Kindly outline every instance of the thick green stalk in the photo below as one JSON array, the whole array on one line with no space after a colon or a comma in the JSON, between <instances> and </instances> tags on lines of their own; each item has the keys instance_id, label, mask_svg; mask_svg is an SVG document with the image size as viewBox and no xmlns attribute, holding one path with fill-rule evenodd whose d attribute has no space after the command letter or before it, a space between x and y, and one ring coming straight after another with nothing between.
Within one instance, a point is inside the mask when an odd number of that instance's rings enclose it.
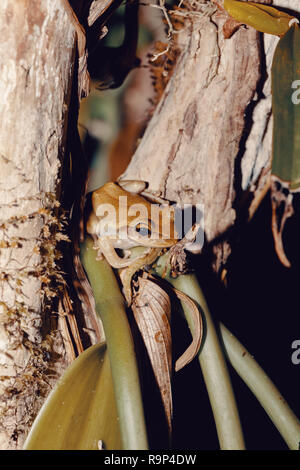
<instances>
[{"instance_id":1,"label":"thick green stalk","mask_svg":"<svg viewBox=\"0 0 300 470\"><path fill-rule=\"evenodd\" d=\"M221 324L220 329L226 352L231 363L235 370L254 394L269 416L291 450L298 450L300 441L300 422L283 398L275 386L263 370L239 341L229 332L225 326Z\"/></svg>"},{"instance_id":2,"label":"thick green stalk","mask_svg":"<svg viewBox=\"0 0 300 470\"><path fill-rule=\"evenodd\" d=\"M199 360L207 389L214 417L221 450L243 450L245 447L238 411L235 400L227 367L215 328L203 294L195 276L193 275L182 275L175 278L170 277L168 274L164 277L176 288L183 292L195 301L198 305L202 313L204 324L204 342L199 355ZM156 273L161 276L165 272L166 254L157 261L155 269ZM186 318L193 335L193 322L188 310L189 309L185 309Z\"/></svg>"},{"instance_id":3,"label":"thick green stalk","mask_svg":"<svg viewBox=\"0 0 300 470\"><path fill-rule=\"evenodd\" d=\"M299 449L300 437L300 422L283 398L275 386L263 370L244 347L227 329L224 325L220 324L220 331L226 353L229 361L238 374L254 394L276 427L291 450L295 450ZM209 331L213 325L205 299L195 276L191 275L187 276L181 276L175 279L171 278L167 275L166 277L173 286L184 292L196 301L201 308L206 322L207 334L203 348L200 352L199 359L204 374L203 365L206 361L205 356L210 346L213 346L214 338L210 338L211 345L207 345L207 337L209 338L211 334L216 335L215 331ZM185 316L193 336L194 330L193 319L189 310L182 304ZM158 264L157 262L157 273L161 276L164 270L165 260L163 256ZM221 400L218 404L211 403L214 411L217 406L217 413L221 415L224 404ZM206 373L213 374L213 369L205 371ZM206 365L206 369L209 369L209 359ZM223 432L221 428L217 435Z\"/></svg>"},{"instance_id":4,"label":"thick green stalk","mask_svg":"<svg viewBox=\"0 0 300 470\"><path fill-rule=\"evenodd\" d=\"M93 242L88 236L81 248L81 259L88 276L93 292L97 311L102 321L107 343L119 419L123 450L139 450L148 449L147 437L138 371L132 337L126 314L123 297L112 269L105 260L96 260L97 253L93 248Z\"/></svg>"}]
</instances>

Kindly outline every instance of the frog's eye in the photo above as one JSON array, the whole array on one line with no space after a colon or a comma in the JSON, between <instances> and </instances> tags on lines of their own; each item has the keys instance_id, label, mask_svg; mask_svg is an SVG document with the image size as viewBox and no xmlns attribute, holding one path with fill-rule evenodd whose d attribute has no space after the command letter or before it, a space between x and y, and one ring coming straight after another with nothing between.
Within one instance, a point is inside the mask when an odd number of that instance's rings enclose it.
<instances>
[{"instance_id":1,"label":"frog's eye","mask_svg":"<svg viewBox=\"0 0 300 470\"><path fill-rule=\"evenodd\" d=\"M135 227L135 231L140 235L143 237L147 237L151 235L151 231L149 226L146 224L138 223Z\"/></svg>"}]
</instances>

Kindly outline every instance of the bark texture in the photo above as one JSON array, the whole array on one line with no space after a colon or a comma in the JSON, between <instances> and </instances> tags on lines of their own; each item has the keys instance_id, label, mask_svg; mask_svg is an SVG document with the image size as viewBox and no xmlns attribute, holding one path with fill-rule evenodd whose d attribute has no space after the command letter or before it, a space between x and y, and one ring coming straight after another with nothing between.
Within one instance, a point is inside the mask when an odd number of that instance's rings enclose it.
<instances>
[{"instance_id":1,"label":"bark texture","mask_svg":"<svg viewBox=\"0 0 300 470\"><path fill-rule=\"evenodd\" d=\"M62 237L61 220L57 203L60 171L64 150L75 41L74 30L59 0L20 0L2 0L0 16L0 132L0 356L0 405L1 409L0 426L0 449L20 448L30 425L53 381L61 372L68 361L57 325L57 297L62 281L57 265L58 253L58 243Z\"/></svg>"},{"instance_id":2,"label":"bark texture","mask_svg":"<svg viewBox=\"0 0 300 470\"><path fill-rule=\"evenodd\" d=\"M235 162L244 128L244 115L248 105L254 94L260 75L260 68L258 34L252 29L247 30L241 29L229 40L224 40L221 30L226 16L217 12L212 15L200 15L193 11L185 20L185 28L178 36L178 45L181 52L179 56L171 79L140 144L130 164L123 177L129 179L141 179L149 182L151 190L158 191L167 199L183 203L202 204L205 212L205 232L208 242L226 231L234 222L235 212L232 206L235 196Z\"/></svg>"},{"instance_id":3,"label":"bark texture","mask_svg":"<svg viewBox=\"0 0 300 470\"><path fill-rule=\"evenodd\" d=\"M277 38L269 35L261 35L251 28L242 27L229 39L224 39L222 30L226 15L218 10L212 10L213 4L206 8L200 2L197 8L184 16L184 27L177 37L176 45L180 51L172 76L150 122L138 148L122 178L147 180L151 190L159 192L167 199L183 203L202 204L204 209L205 236L208 243L221 238L236 221L236 201L243 191L260 190L267 180L256 181L264 168L267 176L270 170L272 125L271 112L270 69ZM215 242L215 270L225 261L230 251L226 242L219 245ZM289 7L295 11L299 8L296 0L284 0L276 2L277 6Z\"/></svg>"}]
</instances>

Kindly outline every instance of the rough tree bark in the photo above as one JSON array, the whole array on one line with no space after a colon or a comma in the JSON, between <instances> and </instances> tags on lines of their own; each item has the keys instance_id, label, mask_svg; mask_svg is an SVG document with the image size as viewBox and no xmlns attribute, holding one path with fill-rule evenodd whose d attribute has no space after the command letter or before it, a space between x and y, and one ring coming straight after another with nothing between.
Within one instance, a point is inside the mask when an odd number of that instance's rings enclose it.
<instances>
[{"instance_id":1,"label":"rough tree bark","mask_svg":"<svg viewBox=\"0 0 300 470\"><path fill-rule=\"evenodd\" d=\"M172 76L129 166L122 176L123 179L141 179L149 182L150 189L159 192L167 199L181 203L203 204L206 242L211 242L215 256L214 267L217 271L228 257L230 250L225 234L239 216L239 199L243 191L252 191L255 195L263 189L270 171L272 125L271 106L270 71L273 55L278 38L270 35L261 35L251 28L242 27L229 39L224 39L222 28L227 16L214 7L214 3L199 2L184 17L184 28L176 37L176 45L180 51ZM278 0L275 5L299 11L297 0ZM193 3L185 1L187 8ZM221 244L219 239L226 239ZM251 197L247 200L250 206Z\"/></svg>"},{"instance_id":2,"label":"rough tree bark","mask_svg":"<svg viewBox=\"0 0 300 470\"><path fill-rule=\"evenodd\" d=\"M149 181L152 190L161 192L164 198L182 203L202 204L204 209L205 236L209 242L222 235L234 222L236 216L233 207L237 182L236 163L245 124L244 116L248 106L254 95L260 75L259 44L257 31L251 29L247 30L240 28L229 41L224 39L222 29L227 16L219 12L212 3L209 7L201 5L185 16L184 29L177 37L177 45L180 50L172 77L138 148L123 177L129 179L134 178Z\"/></svg>"},{"instance_id":3,"label":"rough tree bark","mask_svg":"<svg viewBox=\"0 0 300 470\"><path fill-rule=\"evenodd\" d=\"M45 396L49 391L54 380L64 368L68 360L61 336L57 328L57 294L62 281L57 265L58 247L62 231L58 207L60 173L65 144L68 109L73 71L75 40L74 30L59 0L25 0L21 1L3 0L1 4L0 21L1 42L0 47L0 225L0 267L0 356L1 380L0 405L1 409L0 428L0 449L20 448L31 423Z\"/></svg>"}]
</instances>

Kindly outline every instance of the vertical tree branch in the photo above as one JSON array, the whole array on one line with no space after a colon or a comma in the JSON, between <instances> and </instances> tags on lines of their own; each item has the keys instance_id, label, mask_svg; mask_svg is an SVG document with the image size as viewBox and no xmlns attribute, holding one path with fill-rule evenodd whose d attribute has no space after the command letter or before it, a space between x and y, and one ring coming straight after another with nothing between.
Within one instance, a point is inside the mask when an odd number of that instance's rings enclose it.
<instances>
[{"instance_id":1,"label":"vertical tree branch","mask_svg":"<svg viewBox=\"0 0 300 470\"><path fill-rule=\"evenodd\" d=\"M252 29L246 30L242 28L235 33L231 39L224 39L222 30L226 17L211 5L199 2L194 9L188 10L189 2L185 2L186 10L183 14L184 26L176 36L176 45L180 52L170 80L131 162L123 176L126 179L141 179L149 182L151 189L159 192L169 200L192 204L202 204L205 212L205 235L209 242L220 236L233 225L236 215L233 206L240 179L237 162L245 125L245 114L254 94L260 75L260 49L257 32Z\"/></svg>"},{"instance_id":2,"label":"vertical tree branch","mask_svg":"<svg viewBox=\"0 0 300 470\"><path fill-rule=\"evenodd\" d=\"M71 84L72 80L75 37L73 28L59 0L25 0L21 1L3 0L1 4L0 21L0 32L2 39L0 46L0 245L0 359L1 388L0 448L4 449L20 447L32 421L51 385L51 380L61 372L67 359L62 341L57 329L57 296L64 281L57 267L58 248L62 227L58 207L59 179L64 152Z\"/></svg>"}]
</instances>

